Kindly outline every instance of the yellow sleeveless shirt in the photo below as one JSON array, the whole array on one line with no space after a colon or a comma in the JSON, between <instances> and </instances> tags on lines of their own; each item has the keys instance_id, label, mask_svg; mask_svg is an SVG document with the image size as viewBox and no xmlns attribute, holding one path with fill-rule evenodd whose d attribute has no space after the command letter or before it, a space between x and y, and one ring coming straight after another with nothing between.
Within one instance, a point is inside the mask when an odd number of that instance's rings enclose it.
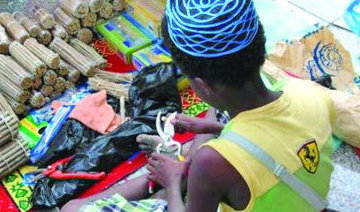
<instances>
[{"instance_id":1,"label":"yellow sleeveless shirt","mask_svg":"<svg viewBox=\"0 0 360 212\"><path fill-rule=\"evenodd\" d=\"M279 163L285 165L289 171L315 190L325 199L328 191L330 178L333 167L330 159L332 152L332 124L335 118L335 114L331 100L324 91L319 88L312 82L294 79L284 88L282 96L277 100L262 107L240 113L226 125L223 132L233 131L251 140L271 156ZM204 145L212 148L224 157L243 177L250 189L251 197L249 204L244 211L289 212L301 212L316 211L302 197L285 185L269 170L260 162L245 150L233 142L221 138L210 141ZM235 210L221 202L220 207L221 211L230 212Z\"/></svg>"}]
</instances>

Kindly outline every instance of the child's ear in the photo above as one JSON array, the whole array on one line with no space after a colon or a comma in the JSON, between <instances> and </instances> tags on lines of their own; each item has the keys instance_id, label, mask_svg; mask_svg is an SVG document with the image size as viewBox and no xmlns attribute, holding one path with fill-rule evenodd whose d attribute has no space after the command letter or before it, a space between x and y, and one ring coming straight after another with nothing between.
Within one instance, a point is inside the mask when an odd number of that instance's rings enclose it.
<instances>
[{"instance_id":1,"label":"child's ear","mask_svg":"<svg viewBox=\"0 0 360 212\"><path fill-rule=\"evenodd\" d=\"M193 81L194 90L196 90L201 97L208 99L213 93L212 87L200 78L195 78Z\"/></svg>"}]
</instances>

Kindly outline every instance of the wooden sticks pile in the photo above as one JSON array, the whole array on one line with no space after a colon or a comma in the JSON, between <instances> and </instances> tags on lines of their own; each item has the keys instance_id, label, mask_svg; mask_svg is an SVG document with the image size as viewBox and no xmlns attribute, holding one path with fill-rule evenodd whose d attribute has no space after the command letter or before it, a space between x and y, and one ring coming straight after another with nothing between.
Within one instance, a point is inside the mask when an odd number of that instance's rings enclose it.
<instances>
[{"instance_id":1,"label":"wooden sticks pile","mask_svg":"<svg viewBox=\"0 0 360 212\"><path fill-rule=\"evenodd\" d=\"M59 7L55 9L54 14L56 21L64 27L67 31L67 33L71 34L72 35L76 33L80 28L81 27L79 19L67 14L64 10Z\"/></svg>"},{"instance_id":2,"label":"wooden sticks pile","mask_svg":"<svg viewBox=\"0 0 360 212\"><path fill-rule=\"evenodd\" d=\"M26 30L20 23L16 21L10 13L4 12L0 14L0 23L4 26L11 37L16 40L22 43L28 38L30 37L30 36Z\"/></svg>"},{"instance_id":3,"label":"wooden sticks pile","mask_svg":"<svg viewBox=\"0 0 360 212\"><path fill-rule=\"evenodd\" d=\"M46 65L29 50L17 41L15 41L10 44L9 51L12 56L24 67L35 75L40 77L44 75L46 73L47 69Z\"/></svg>"},{"instance_id":4,"label":"wooden sticks pile","mask_svg":"<svg viewBox=\"0 0 360 212\"><path fill-rule=\"evenodd\" d=\"M14 171L24 164L29 160L30 151L28 147L28 143L19 136L16 137L16 138L9 143L5 145L0 147L0 178L2 178L6 176Z\"/></svg>"},{"instance_id":5,"label":"wooden sticks pile","mask_svg":"<svg viewBox=\"0 0 360 212\"><path fill-rule=\"evenodd\" d=\"M60 64L60 56L56 53L55 53L43 45L38 43L35 38L29 38L31 39L27 39L24 43L24 46L28 49L36 56L42 60L47 66L53 69L58 69Z\"/></svg>"},{"instance_id":6,"label":"wooden sticks pile","mask_svg":"<svg viewBox=\"0 0 360 212\"><path fill-rule=\"evenodd\" d=\"M82 0L60 0L59 3L60 7L66 11L68 13L78 18L84 18L87 14L89 11L88 3Z\"/></svg>"},{"instance_id":7,"label":"wooden sticks pile","mask_svg":"<svg viewBox=\"0 0 360 212\"><path fill-rule=\"evenodd\" d=\"M81 71L82 74L88 77L93 77L96 71L96 64L88 58L84 56L71 46L61 39L56 37L50 45L51 50L52 49L60 55L67 62L73 66L77 69Z\"/></svg>"},{"instance_id":8,"label":"wooden sticks pile","mask_svg":"<svg viewBox=\"0 0 360 212\"><path fill-rule=\"evenodd\" d=\"M70 42L71 45L78 51L83 55L89 58L96 63L97 67L101 68L105 68L107 64L107 62L95 49L81 41L77 39L71 39Z\"/></svg>"},{"instance_id":9,"label":"wooden sticks pile","mask_svg":"<svg viewBox=\"0 0 360 212\"><path fill-rule=\"evenodd\" d=\"M9 111L0 111L0 146L6 143L10 140L15 138L17 136L18 132L18 125L19 121L17 117L13 114L8 112Z\"/></svg>"},{"instance_id":10,"label":"wooden sticks pile","mask_svg":"<svg viewBox=\"0 0 360 212\"><path fill-rule=\"evenodd\" d=\"M107 81L99 78L89 78L89 84L92 90L98 91L102 90L106 90L106 91L108 94L118 98L123 97L126 99L128 99L128 87L127 89L124 85Z\"/></svg>"},{"instance_id":11,"label":"wooden sticks pile","mask_svg":"<svg viewBox=\"0 0 360 212\"><path fill-rule=\"evenodd\" d=\"M40 25L34 20L25 16L23 13L19 12L14 12L13 15L14 18L27 30L30 35L30 36L35 38L38 37L39 33L41 29Z\"/></svg>"},{"instance_id":12,"label":"wooden sticks pile","mask_svg":"<svg viewBox=\"0 0 360 212\"><path fill-rule=\"evenodd\" d=\"M100 70L98 70L95 75L96 78L98 78L112 82L117 83L124 83L122 82L131 83L133 80L135 75L132 73L114 73L106 71Z\"/></svg>"},{"instance_id":13,"label":"wooden sticks pile","mask_svg":"<svg viewBox=\"0 0 360 212\"><path fill-rule=\"evenodd\" d=\"M33 85L33 80L31 74L29 73L14 61L11 57L3 55L0 55L0 77L4 78L10 81L15 85L22 89L28 89L32 87Z\"/></svg>"},{"instance_id":14,"label":"wooden sticks pile","mask_svg":"<svg viewBox=\"0 0 360 212\"><path fill-rule=\"evenodd\" d=\"M5 28L0 25L0 53L4 54L8 54L10 42L10 40L6 32Z\"/></svg>"},{"instance_id":15,"label":"wooden sticks pile","mask_svg":"<svg viewBox=\"0 0 360 212\"><path fill-rule=\"evenodd\" d=\"M55 20L52 14L44 8L39 8L35 11L34 16L35 20L40 23L41 26L46 29L51 29L53 26L55 22Z\"/></svg>"}]
</instances>

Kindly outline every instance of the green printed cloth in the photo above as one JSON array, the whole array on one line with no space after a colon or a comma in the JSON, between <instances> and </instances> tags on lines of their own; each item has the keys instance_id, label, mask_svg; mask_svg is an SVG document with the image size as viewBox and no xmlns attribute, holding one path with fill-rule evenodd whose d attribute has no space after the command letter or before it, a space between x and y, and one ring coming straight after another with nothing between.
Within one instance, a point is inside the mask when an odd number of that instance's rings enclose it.
<instances>
[{"instance_id":1,"label":"green printed cloth","mask_svg":"<svg viewBox=\"0 0 360 212\"><path fill-rule=\"evenodd\" d=\"M206 111L210 108L210 105L204 102L199 103L194 105L189 106L187 109L183 110L183 113L187 115L195 117L196 116Z\"/></svg>"},{"instance_id":2,"label":"green printed cloth","mask_svg":"<svg viewBox=\"0 0 360 212\"><path fill-rule=\"evenodd\" d=\"M93 201L86 205L81 208L80 212L167 212L167 205L166 201L157 199L149 199L137 201L127 201L125 198L118 194L97 200Z\"/></svg>"}]
</instances>

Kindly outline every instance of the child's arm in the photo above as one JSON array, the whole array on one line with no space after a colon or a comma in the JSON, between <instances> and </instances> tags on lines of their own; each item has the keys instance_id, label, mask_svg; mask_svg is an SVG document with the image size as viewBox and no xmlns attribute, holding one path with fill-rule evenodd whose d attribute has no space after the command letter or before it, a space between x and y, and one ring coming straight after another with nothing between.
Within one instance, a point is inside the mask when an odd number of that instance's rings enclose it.
<instances>
[{"instance_id":1,"label":"child's arm","mask_svg":"<svg viewBox=\"0 0 360 212\"><path fill-rule=\"evenodd\" d=\"M221 132L224 127L225 126L221 123L216 121L191 117L183 114L178 114L174 120L172 120L172 124L176 127L184 130L193 132L197 134L217 134L221 133Z\"/></svg>"}]
</instances>

